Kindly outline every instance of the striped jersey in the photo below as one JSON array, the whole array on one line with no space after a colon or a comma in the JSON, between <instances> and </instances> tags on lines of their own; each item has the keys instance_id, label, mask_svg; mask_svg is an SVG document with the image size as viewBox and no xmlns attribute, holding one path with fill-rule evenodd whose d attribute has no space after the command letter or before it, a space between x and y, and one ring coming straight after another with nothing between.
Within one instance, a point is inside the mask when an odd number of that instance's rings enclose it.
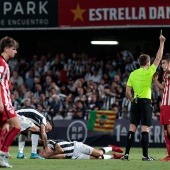
<instances>
[{"instance_id":1,"label":"striped jersey","mask_svg":"<svg viewBox=\"0 0 170 170\"><path fill-rule=\"evenodd\" d=\"M74 149L74 142L71 142L58 139L56 140L53 139L49 140L48 146L53 150L55 150L55 145L57 144L64 150L64 154L66 154L65 159L71 159L73 155Z\"/></svg>"},{"instance_id":2,"label":"striped jersey","mask_svg":"<svg viewBox=\"0 0 170 170\"><path fill-rule=\"evenodd\" d=\"M10 93L11 88L10 75L10 71L9 66L5 60L1 55L0 58L0 76L1 84L0 82L1 90L2 102L5 104L10 103L12 106L11 102Z\"/></svg>"},{"instance_id":3,"label":"striped jersey","mask_svg":"<svg viewBox=\"0 0 170 170\"><path fill-rule=\"evenodd\" d=\"M36 125L37 125L39 128L42 123L45 127L46 125L46 118L42 115L40 111L34 108L30 107L23 107L16 111L17 114L22 115L23 115L29 119Z\"/></svg>"},{"instance_id":4,"label":"striped jersey","mask_svg":"<svg viewBox=\"0 0 170 170\"><path fill-rule=\"evenodd\" d=\"M164 86L163 94L162 99L161 105L164 105L169 106L170 104L170 73L165 72L163 75L163 79L162 83Z\"/></svg>"}]
</instances>

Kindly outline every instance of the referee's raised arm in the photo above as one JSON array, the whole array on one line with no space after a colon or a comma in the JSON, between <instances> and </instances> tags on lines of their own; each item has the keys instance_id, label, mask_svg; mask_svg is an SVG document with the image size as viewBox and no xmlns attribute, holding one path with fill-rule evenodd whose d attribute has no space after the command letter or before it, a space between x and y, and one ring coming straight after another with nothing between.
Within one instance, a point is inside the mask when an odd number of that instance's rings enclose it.
<instances>
[{"instance_id":1,"label":"referee's raised arm","mask_svg":"<svg viewBox=\"0 0 170 170\"><path fill-rule=\"evenodd\" d=\"M157 68L162 58L163 54L164 47L164 43L166 39L163 35L160 35L159 40L160 38L160 45L155 59L153 63L155 66Z\"/></svg>"}]
</instances>

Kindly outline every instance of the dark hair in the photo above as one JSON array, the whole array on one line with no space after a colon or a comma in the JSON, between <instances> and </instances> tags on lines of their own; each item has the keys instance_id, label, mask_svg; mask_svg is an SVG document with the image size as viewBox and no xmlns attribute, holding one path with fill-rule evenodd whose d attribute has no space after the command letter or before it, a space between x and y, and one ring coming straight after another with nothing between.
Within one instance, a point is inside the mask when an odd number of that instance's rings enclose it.
<instances>
[{"instance_id":1,"label":"dark hair","mask_svg":"<svg viewBox=\"0 0 170 170\"><path fill-rule=\"evenodd\" d=\"M48 119L45 120L48 121L52 127L52 130L51 131L55 130L54 129L54 122L52 120Z\"/></svg>"},{"instance_id":2,"label":"dark hair","mask_svg":"<svg viewBox=\"0 0 170 170\"><path fill-rule=\"evenodd\" d=\"M16 48L16 50L19 46L19 43L11 37L5 36L7 37L3 37L0 41L0 51L1 53L5 51L3 50L7 47L11 48L12 47Z\"/></svg>"},{"instance_id":3,"label":"dark hair","mask_svg":"<svg viewBox=\"0 0 170 170\"><path fill-rule=\"evenodd\" d=\"M138 58L138 62L140 66L145 66L150 60L150 56L146 54L144 54L140 55L140 57Z\"/></svg>"},{"instance_id":4,"label":"dark hair","mask_svg":"<svg viewBox=\"0 0 170 170\"><path fill-rule=\"evenodd\" d=\"M162 60L167 60L169 64L170 60L170 55L166 55L162 57Z\"/></svg>"}]
</instances>

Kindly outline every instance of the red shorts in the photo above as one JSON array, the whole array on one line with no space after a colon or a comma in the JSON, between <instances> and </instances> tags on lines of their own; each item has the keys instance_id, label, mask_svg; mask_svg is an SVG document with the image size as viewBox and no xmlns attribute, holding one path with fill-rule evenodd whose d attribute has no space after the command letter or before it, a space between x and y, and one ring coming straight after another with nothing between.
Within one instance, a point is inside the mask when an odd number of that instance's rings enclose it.
<instances>
[{"instance_id":1,"label":"red shorts","mask_svg":"<svg viewBox=\"0 0 170 170\"><path fill-rule=\"evenodd\" d=\"M170 123L170 106L163 106L165 105L161 106L160 111L160 124L163 125L169 125Z\"/></svg>"},{"instance_id":2,"label":"red shorts","mask_svg":"<svg viewBox=\"0 0 170 170\"><path fill-rule=\"evenodd\" d=\"M9 104L4 105L4 109L2 113L0 113L0 126L3 126L6 122L8 119L15 117L17 117L16 111L15 110L13 106L9 103Z\"/></svg>"}]
</instances>

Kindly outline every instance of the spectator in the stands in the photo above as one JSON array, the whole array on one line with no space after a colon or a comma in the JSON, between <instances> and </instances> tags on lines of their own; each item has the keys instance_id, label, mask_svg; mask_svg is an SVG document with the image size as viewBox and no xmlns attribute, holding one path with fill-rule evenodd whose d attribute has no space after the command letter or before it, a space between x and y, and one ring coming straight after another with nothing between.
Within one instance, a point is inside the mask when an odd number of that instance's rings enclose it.
<instances>
[{"instance_id":1,"label":"spectator in the stands","mask_svg":"<svg viewBox=\"0 0 170 170\"><path fill-rule=\"evenodd\" d=\"M72 77L69 77L68 80L67 88L71 91L73 90L74 80Z\"/></svg>"},{"instance_id":2,"label":"spectator in the stands","mask_svg":"<svg viewBox=\"0 0 170 170\"><path fill-rule=\"evenodd\" d=\"M83 102L81 100L77 100L75 104L76 105L76 109L73 115L72 119L86 119L86 110L84 106L83 107Z\"/></svg>"},{"instance_id":3,"label":"spectator in the stands","mask_svg":"<svg viewBox=\"0 0 170 170\"><path fill-rule=\"evenodd\" d=\"M66 70L68 78L69 77L73 74L71 74L71 70L73 70L73 64L71 59L69 57L66 63L65 62L64 69Z\"/></svg>"},{"instance_id":4,"label":"spectator in the stands","mask_svg":"<svg viewBox=\"0 0 170 170\"><path fill-rule=\"evenodd\" d=\"M108 73L111 79L114 78L114 77L117 73L116 67L113 65L112 66L112 62L109 66L109 68Z\"/></svg>"},{"instance_id":5,"label":"spectator in the stands","mask_svg":"<svg viewBox=\"0 0 170 170\"><path fill-rule=\"evenodd\" d=\"M36 106L31 103L31 99L29 98L24 98L22 101L22 106L29 107L37 108L36 107Z\"/></svg>"},{"instance_id":6,"label":"spectator in the stands","mask_svg":"<svg viewBox=\"0 0 170 170\"><path fill-rule=\"evenodd\" d=\"M58 67L58 83L62 84L63 83L68 83L68 79L66 70L64 70L64 65L62 64L61 64L59 69Z\"/></svg>"},{"instance_id":7,"label":"spectator in the stands","mask_svg":"<svg viewBox=\"0 0 170 170\"><path fill-rule=\"evenodd\" d=\"M113 110L116 114L116 115L117 120L120 114L119 105L118 105L114 103L111 105L111 110Z\"/></svg>"},{"instance_id":8,"label":"spectator in the stands","mask_svg":"<svg viewBox=\"0 0 170 170\"><path fill-rule=\"evenodd\" d=\"M13 92L14 96L15 96L15 100L20 104L18 105L21 105L22 99L19 95L19 93L17 89L16 88Z\"/></svg>"},{"instance_id":9,"label":"spectator in the stands","mask_svg":"<svg viewBox=\"0 0 170 170\"><path fill-rule=\"evenodd\" d=\"M41 92L43 93L40 93L40 95L38 103L42 105L43 108L47 108L49 106L49 102L45 94L46 93Z\"/></svg>"},{"instance_id":10,"label":"spectator in the stands","mask_svg":"<svg viewBox=\"0 0 170 170\"><path fill-rule=\"evenodd\" d=\"M25 83L28 88L33 91L34 89L34 68L32 67L27 73L26 71L25 79Z\"/></svg>"},{"instance_id":11,"label":"spectator in the stands","mask_svg":"<svg viewBox=\"0 0 170 170\"><path fill-rule=\"evenodd\" d=\"M77 91L78 95L77 93L77 96L75 96L74 102L79 101L79 100L82 101L84 107L86 107L87 103L86 104L87 100L87 97L84 93L84 89L83 88L79 88Z\"/></svg>"},{"instance_id":12,"label":"spectator in the stands","mask_svg":"<svg viewBox=\"0 0 170 170\"><path fill-rule=\"evenodd\" d=\"M91 80L94 82L100 83L101 75L100 73L99 75L99 71L96 67L93 71L93 73L91 77Z\"/></svg>"},{"instance_id":13,"label":"spectator in the stands","mask_svg":"<svg viewBox=\"0 0 170 170\"><path fill-rule=\"evenodd\" d=\"M102 109L105 110L110 110L112 106L113 103L116 103L116 94L110 91L110 87L111 86L107 85L103 88L105 89L101 92L103 92L101 97L102 97L103 104Z\"/></svg>"},{"instance_id":14,"label":"spectator in the stands","mask_svg":"<svg viewBox=\"0 0 170 170\"><path fill-rule=\"evenodd\" d=\"M101 101L99 101L96 94L94 93L92 93L91 98L90 102L89 100L88 102L88 106L89 110L100 110L102 105Z\"/></svg>"},{"instance_id":15,"label":"spectator in the stands","mask_svg":"<svg viewBox=\"0 0 170 170\"><path fill-rule=\"evenodd\" d=\"M17 101L14 94L12 92L11 94L11 101L13 106L15 110L17 110L21 107L21 103Z\"/></svg>"},{"instance_id":16,"label":"spectator in the stands","mask_svg":"<svg viewBox=\"0 0 170 170\"><path fill-rule=\"evenodd\" d=\"M18 63L19 65L17 57L13 57L15 58L11 58L8 62L8 63L10 67L12 73L15 69L15 72L18 68Z\"/></svg>"},{"instance_id":17,"label":"spectator in the stands","mask_svg":"<svg viewBox=\"0 0 170 170\"><path fill-rule=\"evenodd\" d=\"M46 119L51 120L51 117L48 113L44 107L41 103L38 103L36 107L41 113L45 118L46 116Z\"/></svg>"},{"instance_id":18,"label":"spectator in the stands","mask_svg":"<svg viewBox=\"0 0 170 170\"><path fill-rule=\"evenodd\" d=\"M139 68L139 63L131 58L130 56L127 56L125 62L125 70L129 73L130 73L138 68Z\"/></svg>"},{"instance_id":19,"label":"spectator in the stands","mask_svg":"<svg viewBox=\"0 0 170 170\"><path fill-rule=\"evenodd\" d=\"M63 106L61 101L58 95L57 94L53 94L52 99L52 101L49 105L47 109L48 112L49 110L49 113L52 118L53 119L56 115L56 118L59 114L60 119L62 117L61 113L63 109Z\"/></svg>"},{"instance_id":20,"label":"spectator in the stands","mask_svg":"<svg viewBox=\"0 0 170 170\"><path fill-rule=\"evenodd\" d=\"M10 79L10 80L12 84L13 89L18 89L24 82L23 77L19 75L18 71L14 70L12 73L12 75Z\"/></svg>"},{"instance_id":21,"label":"spectator in the stands","mask_svg":"<svg viewBox=\"0 0 170 170\"><path fill-rule=\"evenodd\" d=\"M25 84L22 84L18 89L20 99L21 97L22 99L27 97L26 94L27 96L27 92L28 90Z\"/></svg>"},{"instance_id":22,"label":"spectator in the stands","mask_svg":"<svg viewBox=\"0 0 170 170\"><path fill-rule=\"evenodd\" d=\"M41 84L40 83L36 83L38 84L35 84L35 90L33 94L34 98L36 98L38 101L40 97L40 94L44 92Z\"/></svg>"},{"instance_id":23,"label":"spectator in the stands","mask_svg":"<svg viewBox=\"0 0 170 170\"><path fill-rule=\"evenodd\" d=\"M74 64L73 69L75 75L78 76L82 76L85 68L84 69L84 65L82 63L82 59L80 58L78 58L76 64Z\"/></svg>"},{"instance_id":24,"label":"spectator in the stands","mask_svg":"<svg viewBox=\"0 0 170 170\"><path fill-rule=\"evenodd\" d=\"M100 94L100 91L104 89L105 83L105 79L103 78L102 77L98 86L98 90Z\"/></svg>"},{"instance_id":25,"label":"spectator in the stands","mask_svg":"<svg viewBox=\"0 0 170 170\"><path fill-rule=\"evenodd\" d=\"M91 80L91 77L93 73L92 70L91 65L88 64L86 67L85 71L84 72L84 77L85 81L87 81Z\"/></svg>"},{"instance_id":26,"label":"spectator in the stands","mask_svg":"<svg viewBox=\"0 0 170 170\"><path fill-rule=\"evenodd\" d=\"M104 72L102 78L104 79L105 83L106 84L111 85L112 84L112 80L107 72Z\"/></svg>"}]
</instances>

